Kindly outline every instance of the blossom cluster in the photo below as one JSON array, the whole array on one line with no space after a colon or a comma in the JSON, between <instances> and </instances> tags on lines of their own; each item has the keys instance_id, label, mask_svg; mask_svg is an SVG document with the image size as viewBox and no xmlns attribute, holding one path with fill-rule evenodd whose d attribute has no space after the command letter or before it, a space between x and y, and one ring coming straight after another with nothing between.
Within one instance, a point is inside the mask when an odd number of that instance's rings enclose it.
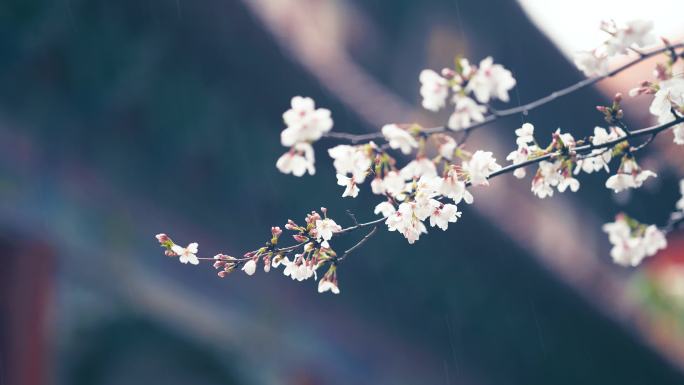
<instances>
[{"instance_id":1,"label":"blossom cluster","mask_svg":"<svg viewBox=\"0 0 684 385\"><path fill-rule=\"evenodd\" d=\"M277 168L284 173L302 177L307 171L312 176L315 172L315 158L312 143L320 139L324 133L329 132L333 126L330 110L321 108L316 110L314 100L308 97L294 96L291 101L291 108L283 114L283 119L287 127L281 133L281 144L291 149L281 156L276 163Z\"/></svg>"},{"instance_id":2,"label":"blossom cluster","mask_svg":"<svg viewBox=\"0 0 684 385\"><path fill-rule=\"evenodd\" d=\"M654 172L642 169L638 164L634 155L629 150L628 142L619 140L628 136L620 127L613 126L607 129L602 127L595 127L593 136L589 137L586 141L596 148L614 142L619 142L613 146L593 150L585 154L578 154L575 150L578 143L570 133L561 133L560 128L553 133L551 143L545 148L541 150L534 137L534 126L526 122L522 127L516 130L518 149L510 153L507 157L515 165L520 165L530 160L534 160L548 154L553 154L552 160L542 160L537 162L538 168L532 180L531 191L541 199L553 196L555 189L562 193L568 189L574 192L578 191L581 183L574 177L581 172L590 173L596 172L601 170L610 171L609 164L614 157L622 154L620 165L616 173L607 178L605 186L617 193L629 189L639 188L648 178L657 176ZM515 170L514 175L519 178L523 178L526 174L524 168L520 167Z\"/></svg>"},{"instance_id":3,"label":"blossom cluster","mask_svg":"<svg viewBox=\"0 0 684 385\"><path fill-rule=\"evenodd\" d=\"M391 148L396 149L406 155L417 149L417 156L402 168L398 168L396 159L372 142L355 146L339 145L330 149L329 154L333 158L339 184L345 187L342 197L356 197L360 191L359 184L363 183L368 175L375 175L369 186L373 194L385 196L387 200L376 205L374 212L386 218L386 224L389 231L398 231L412 244L428 229L423 222L429 219L430 226L446 230L449 224L457 221L461 214L456 205L462 201L473 203L473 197L466 189L466 184L479 185L487 185L489 174L501 168L491 152L477 151L472 154L458 148L456 141L452 137L442 134L429 136L429 141L433 142L438 151L437 157L428 158L421 149L425 149L427 138L422 133L422 127L416 124L404 126L390 124L382 127L382 133ZM460 164L456 164L456 160L460 160Z\"/></svg>"},{"instance_id":4,"label":"blossom cluster","mask_svg":"<svg viewBox=\"0 0 684 385\"><path fill-rule=\"evenodd\" d=\"M450 94L452 95L450 100L454 105L454 109L448 120L447 127L453 130L463 129L474 123L484 121L487 110L486 104L495 98L504 102L509 102L508 91L515 86L516 82L510 71L499 64L495 64L491 56L480 61L479 66L471 65L466 58L456 58L456 69L444 68L439 74L432 70L426 69L421 72L419 78L421 84L420 93L422 97L422 107L432 111L438 111L445 106Z\"/></svg>"},{"instance_id":5,"label":"blossom cluster","mask_svg":"<svg viewBox=\"0 0 684 385\"><path fill-rule=\"evenodd\" d=\"M649 225L643 224L634 219L629 217L622 212L616 216L615 222L611 222L604 224L603 229L608 234L610 242L613 246L611 250L611 256L616 263L625 266L637 266L644 258L652 256L662 249L667 248L666 229L661 229L654 225ZM684 221L684 178L679 183L679 189L681 197L675 204L676 210L671 214L670 223L678 223Z\"/></svg>"},{"instance_id":6,"label":"blossom cluster","mask_svg":"<svg viewBox=\"0 0 684 385\"><path fill-rule=\"evenodd\" d=\"M576 193L580 186L579 181L573 177L572 170L575 154L573 150L576 145L576 141L570 133L561 133L559 128L552 136L552 142L544 150L540 148L534 136L534 126L530 123L526 123L515 131L517 137L516 142L519 148L509 154L506 159L512 161L515 166L532 159L538 158L553 151L558 155L551 161L543 160L538 163L538 168L532 180L531 191L541 199L554 195L554 187L560 192L564 192L567 188ZM527 174L522 167L515 170L514 175L518 178L523 178Z\"/></svg>"},{"instance_id":7,"label":"blossom cluster","mask_svg":"<svg viewBox=\"0 0 684 385\"><path fill-rule=\"evenodd\" d=\"M668 245L664 233L654 225L644 225L629 217L624 214L621 214L616 217L615 222L606 223L602 229L608 234L610 243L613 245L610 254L614 261L618 264L625 266L637 266L645 258L653 255Z\"/></svg>"},{"instance_id":8,"label":"blossom cluster","mask_svg":"<svg viewBox=\"0 0 684 385\"><path fill-rule=\"evenodd\" d=\"M609 70L609 59L615 56L620 55L627 54L629 50L634 50L654 44L656 41L653 31L653 22L642 20L635 20L627 22L623 25L619 25L613 21L603 21L600 28L610 36L600 46L592 50L578 52L575 57L575 63L580 70L584 72L586 76L599 76L606 75Z\"/></svg>"},{"instance_id":9,"label":"blossom cluster","mask_svg":"<svg viewBox=\"0 0 684 385\"><path fill-rule=\"evenodd\" d=\"M640 86L630 90L630 96L645 95L655 95L649 107L649 112L656 117L658 124L668 124L684 114L684 78L681 77L681 72L676 76L674 69L676 58L670 57L666 63L659 64L654 72L656 76L655 82L645 81ZM678 145L684 145L684 124L677 124L671 129L674 135L673 142Z\"/></svg>"}]
</instances>

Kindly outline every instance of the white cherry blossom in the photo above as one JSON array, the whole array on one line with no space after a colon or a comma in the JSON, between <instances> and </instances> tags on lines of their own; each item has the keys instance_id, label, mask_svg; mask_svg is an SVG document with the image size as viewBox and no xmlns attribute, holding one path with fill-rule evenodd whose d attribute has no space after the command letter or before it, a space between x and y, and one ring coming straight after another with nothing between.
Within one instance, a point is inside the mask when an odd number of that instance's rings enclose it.
<instances>
[{"instance_id":1,"label":"white cherry blossom","mask_svg":"<svg viewBox=\"0 0 684 385\"><path fill-rule=\"evenodd\" d=\"M252 259L245 262L245 263L242 268L242 269L246 274L251 276L252 275L256 272L257 265L256 260Z\"/></svg>"},{"instance_id":2,"label":"white cherry blossom","mask_svg":"<svg viewBox=\"0 0 684 385\"><path fill-rule=\"evenodd\" d=\"M322 279L320 280L319 281L318 288L318 292L321 293L325 293L323 292L329 291L335 294L339 294L340 292L339 288L336 283L330 280L326 280Z\"/></svg>"},{"instance_id":3,"label":"white cherry blossom","mask_svg":"<svg viewBox=\"0 0 684 385\"><path fill-rule=\"evenodd\" d=\"M283 115L283 119L287 127L281 134L281 143L285 146L292 146L298 143L305 142L312 142L320 139L323 134L331 130L333 123L329 109L320 108L315 110L315 104L312 98L296 96L291 99L291 109L287 110Z\"/></svg>"},{"instance_id":4,"label":"white cherry blossom","mask_svg":"<svg viewBox=\"0 0 684 385\"><path fill-rule=\"evenodd\" d=\"M553 196L554 191L552 186L544 181L543 179L533 179L531 190L536 196L542 199Z\"/></svg>"},{"instance_id":5,"label":"white cherry blossom","mask_svg":"<svg viewBox=\"0 0 684 385\"><path fill-rule=\"evenodd\" d=\"M646 255L649 256L656 254L659 250L667 248L667 241L664 233L654 225L649 225L644 232L643 239Z\"/></svg>"},{"instance_id":6,"label":"white cherry blossom","mask_svg":"<svg viewBox=\"0 0 684 385\"><path fill-rule=\"evenodd\" d=\"M649 178L653 177L657 177L657 174L649 170L642 170L638 165L634 159L626 159L623 163L618 173L609 177L605 183L606 187L612 190L616 193L629 189L638 188Z\"/></svg>"},{"instance_id":7,"label":"white cherry blossom","mask_svg":"<svg viewBox=\"0 0 684 385\"><path fill-rule=\"evenodd\" d=\"M518 149L508 154L506 160L510 161L517 165L526 161L529 159L532 152L536 147L535 145L529 146L526 144L519 144ZM516 178L521 179L525 177L526 171L524 167L516 168L513 173Z\"/></svg>"},{"instance_id":8,"label":"white cherry blossom","mask_svg":"<svg viewBox=\"0 0 684 385\"><path fill-rule=\"evenodd\" d=\"M410 222L410 225L403 229L402 233L409 243L409 244L413 244L419 239L422 234L427 233L427 230L425 226L421 221L415 219Z\"/></svg>"},{"instance_id":9,"label":"white cherry blossom","mask_svg":"<svg viewBox=\"0 0 684 385\"><path fill-rule=\"evenodd\" d=\"M329 218L315 220L316 239L320 242L323 247L328 248L330 247L328 242L333 236L335 232L342 230L341 226L338 225L334 220Z\"/></svg>"},{"instance_id":10,"label":"white cherry blossom","mask_svg":"<svg viewBox=\"0 0 684 385\"><path fill-rule=\"evenodd\" d=\"M553 141L558 140L562 141L563 146L568 148L572 148L576 146L576 142L572 134L568 133L562 133L559 127L554 133L553 135L555 140Z\"/></svg>"},{"instance_id":11,"label":"white cherry blossom","mask_svg":"<svg viewBox=\"0 0 684 385\"><path fill-rule=\"evenodd\" d=\"M471 159L463 163L463 169L467 174L471 183L474 185L488 185L489 183L487 179L492 172L498 171L501 167L493 156L492 152L488 152L479 150L472 155Z\"/></svg>"},{"instance_id":12,"label":"white cherry blossom","mask_svg":"<svg viewBox=\"0 0 684 385\"><path fill-rule=\"evenodd\" d=\"M293 174L294 176L301 177L307 172L311 175L315 175L315 161L313 147L307 143L297 143L292 149L281 156L277 161L276 166L281 173L288 174Z\"/></svg>"},{"instance_id":13,"label":"white cherry blossom","mask_svg":"<svg viewBox=\"0 0 684 385\"><path fill-rule=\"evenodd\" d=\"M415 178L419 178L424 175L429 176L437 176L437 170L434 164L431 160L424 157L420 157L409 162L400 172L401 177L405 180L409 180Z\"/></svg>"},{"instance_id":14,"label":"white cherry blossom","mask_svg":"<svg viewBox=\"0 0 684 385\"><path fill-rule=\"evenodd\" d=\"M649 109L650 113L656 116L659 124L667 124L675 119L671 109L680 110L684 107L684 78L672 78L672 79L661 81L659 87L651 104ZM680 145L684 145L684 124L678 124L672 129L674 136L674 143Z\"/></svg>"},{"instance_id":15,"label":"white cherry blossom","mask_svg":"<svg viewBox=\"0 0 684 385\"><path fill-rule=\"evenodd\" d=\"M569 175L567 175L560 181L557 187L559 192L564 192L568 187L573 192L575 192L579 190L580 184L578 180Z\"/></svg>"},{"instance_id":16,"label":"white cherry blossom","mask_svg":"<svg viewBox=\"0 0 684 385\"><path fill-rule=\"evenodd\" d=\"M316 271L318 265L314 265L312 261L304 259L304 254L296 254L292 262L285 258L280 263L286 267L283 270L283 275L291 277L292 280L302 281L314 277L315 280L317 276Z\"/></svg>"},{"instance_id":17,"label":"white cherry blossom","mask_svg":"<svg viewBox=\"0 0 684 385\"><path fill-rule=\"evenodd\" d=\"M576 169L574 173L578 174L580 170L589 173L595 172L604 169L605 171L609 171L608 165L612 158L612 153L611 149L595 149L586 157L577 161ZM610 133L604 128L598 126L594 128L594 134L591 139L591 143L596 146L598 146L626 135L622 129L615 127L610 128Z\"/></svg>"},{"instance_id":18,"label":"white cherry blossom","mask_svg":"<svg viewBox=\"0 0 684 385\"><path fill-rule=\"evenodd\" d=\"M290 264L291 262L287 256L284 256L280 258L273 258L272 261L271 265L273 268L277 268L281 265L286 266Z\"/></svg>"},{"instance_id":19,"label":"white cherry blossom","mask_svg":"<svg viewBox=\"0 0 684 385\"><path fill-rule=\"evenodd\" d=\"M636 184L633 175L624 173L619 173L609 177L606 181L605 186L610 189L617 193L632 188L636 188Z\"/></svg>"},{"instance_id":20,"label":"white cherry blossom","mask_svg":"<svg viewBox=\"0 0 684 385\"><path fill-rule=\"evenodd\" d=\"M442 178L435 175L422 175L415 185L415 195L417 200L423 197L427 198L431 198L437 195L442 183Z\"/></svg>"},{"instance_id":21,"label":"white cherry blossom","mask_svg":"<svg viewBox=\"0 0 684 385\"><path fill-rule=\"evenodd\" d=\"M328 153L334 160L333 164L336 170L336 173L346 175L351 174L354 178L356 182L360 184L364 182L367 173L372 164L372 160L362 146L339 145L332 148L328 149Z\"/></svg>"},{"instance_id":22,"label":"white cherry blossom","mask_svg":"<svg viewBox=\"0 0 684 385\"><path fill-rule=\"evenodd\" d=\"M606 223L603 227L604 232L608 234L610 242L613 246L610 253L615 263L625 266L637 266L645 258L653 255L667 246L667 242L664 233L654 225L647 226L636 223L631 226L625 215L619 215L614 222Z\"/></svg>"},{"instance_id":23,"label":"white cherry blossom","mask_svg":"<svg viewBox=\"0 0 684 385\"><path fill-rule=\"evenodd\" d=\"M430 215L430 227L435 227L436 226L443 230L447 230L449 222L456 222L459 217L461 216L461 212L459 212L456 205L450 204L443 204L445 205L436 206Z\"/></svg>"},{"instance_id":24,"label":"white cherry blossom","mask_svg":"<svg viewBox=\"0 0 684 385\"><path fill-rule=\"evenodd\" d=\"M388 217L393 214L396 210L394 206L389 202L385 201L380 203L376 206L374 210L374 214L379 214L383 216L384 217Z\"/></svg>"},{"instance_id":25,"label":"white cherry blossom","mask_svg":"<svg viewBox=\"0 0 684 385\"><path fill-rule=\"evenodd\" d=\"M682 196L676 203L676 208L681 211L684 211L684 179L681 179L679 183L679 189L680 193Z\"/></svg>"},{"instance_id":26,"label":"white cherry blossom","mask_svg":"<svg viewBox=\"0 0 684 385\"><path fill-rule=\"evenodd\" d=\"M538 170L532 181L531 191L538 197L542 199L553 196L554 191L553 188L559 185L564 179L560 172L562 166L561 161L550 162L548 161L541 161L538 165ZM568 186L564 186L563 190L569 186L570 182L567 182Z\"/></svg>"},{"instance_id":27,"label":"white cherry blossom","mask_svg":"<svg viewBox=\"0 0 684 385\"><path fill-rule=\"evenodd\" d=\"M531 144L535 143L534 132L534 126L530 123L524 123L521 127L515 130L516 137L516 144L519 146L527 146Z\"/></svg>"},{"instance_id":28,"label":"white cherry blossom","mask_svg":"<svg viewBox=\"0 0 684 385\"><path fill-rule=\"evenodd\" d=\"M354 198L358 196L359 190L358 184L355 181L353 176L351 178L341 174L336 174L337 180L337 184L341 186L346 187L341 197L350 197Z\"/></svg>"},{"instance_id":29,"label":"white cherry blossom","mask_svg":"<svg viewBox=\"0 0 684 385\"><path fill-rule=\"evenodd\" d=\"M388 231L401 231L407 224L412 218L412 212L409 208L408 203L401 203L398 210L395 210L393 214L387 217L385 223L388 227Z\"/></svg>"},{"instance_id":30,"label":"white cherry blossom","mask_svg":"<svg viewBox=\"0 0 684 385\"><path fill-rule=\"evenodd\" d=\"M668 123L675 119L675 118L671 111L672 108L678 109L684 105L684 78L675 78L662 81L659 84L658 89L650 106L649 111L658 118L658 123L663 124Z\"/></svg>"},{"instance_id":31,"label":"white cherry blossom","mask_svg":"<svg viewBox=\"0 0 684 385\"><path fill-rule=\"evenodd\" d=\"M684 124L678 124L672 128L672 131L674 135L673 142L678 145L684 145Z\"/></svg>"},{"instance_id":32,"label":"white cherry blossom","mask_svg":"<svg viewBox=\"0 0 684 385\"><path fill-rule=\"evenodd\" d=\"M416 205L413 203L407 203L405 202L400 204L398 210L387 218L385 222L387 225L389 231L399 231L407 240L411 244L418 240L421 234L427 233L427 229L420 219L415 214Z\"/></svg>"},{"instance_id":33,"label":"white cherry blossom","mask_svg":"<svg viewBox=\"0 0 684 385\"><path fill-rule=\"evenodd\" d=\"M448 80L431 70L427 69L420 72L419 79L421 84L420 93L422 97L422 105L424 108L435 112L445 106L449 90Z\"/></svg>"},{"instance_id":34,"label":"white cherry blossom","mask_svg":"<svg viewBox=\"0 0 684 385\"><path fill-rule=\"evenodd\" d=\"M399 149L404 154L410 154L413 150L413 149L418 147L418 143L414 137L408 132L395 124L389 124L382 127L382 134L389 143L390 147L394 149Z\"/></svg>"},{"instance_id":35,"label":"white cherry blossom","mask_svg":"<svg viewBox=\"0 0 684 385\"><path fill-rule=\"evenodd\" d=\"M451 136L447 135L442 135L437 139L439 140L438 149L439 155L448 160L452 160L455 151L457 147L457 143Z\"/></svg>"},{"instance_id":36,"label":"white cherry blossom","mask_svg":"<svg viewBox=\"0 0 684 385\"><path fill-rule=\"evenodd\" d=\"M199 265L199 260L196 255L198 252L198 243L191 243L185 248L175 244L171 246L171 250L177 255L179 256L179 261L184 264L189 263L193 265Z\"/></svg>"},{"instance_id":37,"label":"white cherry blossom","mask_svg":"<svg viewBox=\"0 0 684 385\"><path fill-rule=\"evenodd\" d=\"M457 172L452 167L442 179L442 182L438 193L453 200L456 205L462 200L469 204L473 204L473 196L466 188L465 182L458 179Z\"/></svg>"},{"instance_id":38,"label":"white cherry blossom","mask_svg":"<svg viewBox=\"0 0 684 385\"><path fill-rule=\"evenodd\" d=\"M291 261L286 257L284 257L281 262L281 264L286 267L283 270L283 274L286 276L290 276L294 280L298 271L298 265L294 262L296 261ZM295 256L295 260L299 259L299 255Z\"/></svg>"},{"instance_id":39,"label":"white cherry blossom","mask_svg":"<svg viewBox=\"0 0 684 385\"><path fill-rule=\"evenodd\" d=\"M383 179L378 176L372 180L370 185L372 193L377 195L381 195L385 193L385 188L383 184Z\"/></svg>"},{"instance_id":40,"label":"white cherry blossom","mask_svg":"<svg viewBox=\"0 0 684 385\"><path fill-rule=\"evenodd\" d=\"M500 64L494 64L492 57L487 57L481 61L476 72L470 80L465 89L469 92L473 92L477 100L481 103L488 103L491 98L497 98L502 101L507 102L509 101L508 91L514 87L516 82L510 71L506 69Z\"/></svg>"},{"instance_id":41,"label":"white cherry blossom","mask_svg":"<svg viewBox=\"0 0 684 385\"><path fill-rule=\"evenodd\" d=\"M582 51L575 54L574 61L576 65L587 77L602 76L608 73L608 66L607 55L599 53L595 51Z\"/></svg>"},{"instance_id":42,"label":"white cherry blossom","mask_svg":"<svg viewBox=\"0 0 684 385\"><path fill-rule=\"evenodd\" d=\"M400 194L403 190L405 186L405 179L400 173L396 171L389 171L385 176L383 180L383 187L384 191L392 195L396 195ZM406 179L410 179L414 177L412 175Z\"/></svg>"},{"instance_id":43,"label":"white cherry blossom","mask_svg":"<svg viewBox=\"0 0 684 385\"><path fill-rule=\"evenodd\" d=\"M451 130L458 130L469 126L474 122L481 122L485 119L484 114L487 111L485 106L480 105L471 98L463 95L455 94L453 100L455 107L454 111L450 116L447 125Z\"/></svg>"},{"instance_id":44,"label":"white cherry blossom","mask_svg":"<svg viewBox=\"0 0 684 385\"><path fill-rule=\"evenodd\" d=\"M652 32L653 28L653 21L637 20L633 20L626 23L626 25L617 29L613 34L612 38L607 41L606 45L608 54L611 55L628 53L628 48L638 48L647 46L656 42L655 36Z\"/></svg>"}]
</instances>

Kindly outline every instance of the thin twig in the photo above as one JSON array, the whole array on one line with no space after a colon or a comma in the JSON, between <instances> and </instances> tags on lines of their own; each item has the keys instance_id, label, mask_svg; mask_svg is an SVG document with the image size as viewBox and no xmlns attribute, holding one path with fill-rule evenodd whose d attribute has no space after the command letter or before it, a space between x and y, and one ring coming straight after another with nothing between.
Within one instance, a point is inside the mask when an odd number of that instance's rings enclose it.
<instances>
[{"instance_id":1,"label":"thin twig","mask_svg":"<svg viewBox=\"0 0 684 385\"><path fill-rule=\"evenodd\" d=\"M358 223L358 221L354 213L350 210L346 210L346 212L351 218L354 224L357 225Z\"/></svg>"},{"instance_id":2,"label":"thin twig","mask_svg":"<svg viewBox=\"0 0 684 385\"><path fill-rule=\"evenodd\" d=\"M631 147L629 151L633 153L636 152L642 149L652 142L654 140L658 133L654 133L644 142L641 144L635 147Z\"/></svg>"},{"instance_id":3,"label":"thin twig","mask_svg":"<svg viewBox=\"0 0 684 385\"><path fill-rule=\"evenodd\" d=\"M528 103L514 108L499 110L486 116L483 120L462 128L454 130L442 126L423 129L422 132L426 134L433 134L447 131L456 132L468 132L497 120L501 118L521 113L526 113L557 99L575 92L613 76L618 74L647 59L667 51L684 47L684 43L678 43L678 44L666 46L646 53L641 53L639 57L603 75L585 79L574 84L551 93L551 94ZM323 135L326 137L346 140L352 143L358 143L364 141L383 138L382 132L377 132L365 134L354 134L331 131Z\"/></svg>"},{"instance_id":4,"label":"thin twig","mask_svg":"<svg viewBox=\"0 0 684 385\"><path fill-rule=\"evenodd\" d=\"M383 217L367 222L363 223L359 223L353 226L348 227L334 233L334 235L340 235L346 233L351 232L357 229L377 224L387 219L385 218L387 217Z\"/></svg>"},{"instance_id":5,"label":"thin twig","mask_svg":"<svg viewBox=\"0 0 684 385\"><path fill-rule=\"evenodd\" d=\"M268 252L275 254L273 255L282 253L287 254L305 245L307 242L304 242L281 248L276 248ZM228 262L235 263L239 263L254 259L255 255L260 249L256 249L246 253L247 256L240 258L234 258ZM199 260L206 260L208 261L217 260L216 258L212 257L198 257Z\"/></svg>"},{"instance_id":6,"label":"thin twig","mask_svg":"<svg viewBox=\"0 0 684 385\"><path fill-rule=\"evenodd\" d=\"M343 260L352 252L364 244L371 236L375 234L377 230L377 226L374 226L371 231L367 234L358 242L353 246L344 252L344 254L340 257L335 260L339 262Z\"/></svg>"}]
</instances>

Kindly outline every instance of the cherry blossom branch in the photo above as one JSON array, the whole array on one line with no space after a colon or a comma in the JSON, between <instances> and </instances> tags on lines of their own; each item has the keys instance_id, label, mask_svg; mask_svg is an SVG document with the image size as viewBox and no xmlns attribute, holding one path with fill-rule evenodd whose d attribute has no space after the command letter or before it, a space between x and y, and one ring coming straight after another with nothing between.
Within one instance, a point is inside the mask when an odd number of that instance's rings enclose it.
<instances>
[{"instance_id":1,"label":"cherry blossom branch","mask_svg":"<svg viewBox=\"0 0 684 385\"><path fill-rule=\"evenodd\" d=\"M614 23L603 23L604 30L612 36L599 48L582 54L575 62L588 78L521 106L500 110L491 107L491 100L509 101L509 91L517 84L511 72L488 57L472 66L467 59L456 57L454 68L443 68L440 74L428 69L420 72L422 107L435 112L452 102L454 110L445 126L425 128L417 124L386 124L379 132L359 135L331 131L333 124L330 110L316 107L312 98L295 96L283 117L286 127L281 133L281 144L290 149L275 162L281 172L299 177L315 173L313 143L323 137L348 140L353 143L383 138L385 143L369 143L353 146L343 144L327 149L336 171L337 184L345 188L342 197L357 197L366 177L373 176L370 186L372 193L387 197L373 209L380 217L361 224L352 212L347 211L353 225L343 228L330 218L325 207L307 214L303 225L290 220L284 226L296 244L280 248L281 227L271 227L271 237L261 248L245 253L241 259L219 253L212 258L197 258L198 244L194 242L182 248L164 234L156 235L167 256L178 257L181 263L199 264L201 260L212 260L220 278L239 268L251 276L260 264L265 272L283 265L283 274L299 281L318 278L318 291L338 293L337 278L338 263L365 244L378 231L378 224L385 221L388 231L399 231L411 245L427 232L427 225L445 230L462 215L457 206L460 202L474 203L469 186L488 185L490 179L509 173L524 179L527 166L539 164L532 180L532 192L542 199L567 190L577 191L581 183L573 175L607 170L612 158L621 158L616 173L606 180L606 187L616 192L639 187L656 173L640 168L634 154L650 144L660 132L672 128L675 143L684 146L684 79L674 77L674 66L682 54L677 52L684 43L672 45L664 40L666 46L646 53L636 49L650 44L652 23L636 20L619 27ZM656 83L645 81L629 95L655 95L649 110L663 124L631 131L623 122L622 95L617 93L610 106L596 106L609 124L609 128L595 127L593 136L577 140L569 133L553 132L550 144L543 148L534 136L534 126L527 122L515 131L517 148L505 158L513 163L505 167L498 164L491 151L467 151L462 143L472 130L499 119L532 110L619 73L649 58L667 52L669 60L656 66ZM684 196L664 229L644 224L623 214L603 227L613 245L611 256L617 264L636 266L643 259L666 247L665 235L684 222ZM339 257L330 244L331 238L371 226L367 233ZM638 58L609 71L606 58L631 51L638 53ZM401 168L397 168L397 160L387 152L388 147L407 155L415 152L415 158ZM426 148L431 142L437 146L439 152L432 158L427 157ZM460 145L449 135L457 132L463 132ZM326 266L328 271L319 279L316 271ZM632 140L642 137L647 139L632 146ZM684 195L684 179L679 188Z\"/></svg>"},{"instance_id":2,"label":"cherry blossom branch","mask_svg":"<svg viewBox=\"0 0 684 385\"><path fill-rule=\"evenodd\" d=\"M288 254L305 245L306 242L302 243L298 243L290 246L280 248L276 247L268 250L274 254ZM240 258L236 258L232 259L232 262L239 263L254 259L254 255L260 251L260 249L256 249L245 253L244 257ZM198 260L214 261L217 258L213 257L197 257Z\"/></svg>"},{"instance_id":3,"label":"cherry blossom branch","mask_svg":"<svg viewBox=\"0 0 684 385\"><path fill-rule=\"evenodd\" d=\"M609 148L614 146L620 143L631 139L650 135L654 136L667 129L675 126L680 123L684 122L684 117L679 117L671 122L634 131L633 130L629 136L623 136L599 145L589 144L575 147L574 150L577 153L587 153L593 150ZM538 163L545 160L549 160L559 155L559 152L552 152L539 157L536 157L520 163L511 165L504 167L497 171L491 173L488 179L504 174L509 173L523 167ZM470 185L469 181L466 185Z\"/></svg>"},{"instance_id":4,"label":"cherry blossom branch","mask_svg":"<svg viewBox=\"0 0 684 385\"><path fill-rule=\"evenodd\" d=\"M656 49L646 53L640 53L639 57L612 70L603 75L596 76L585 79L567 87L555 91L548 95L517 107L500 110L489 109L490 113L482 121L476 122L458 129L450 129L444 126L440 126L422 129L422 133L427 134L432 134L446 132L463 132L467 133L475 129L505 117L531 111L564 96L571 94L606 79L614 76L650 58L665 52L671 52L676 49L684 47L684 43L677 43ZM379 132L364 134L354 134L330 131L322 135L329 138L346 140L354 144L370 140L383 139L383 134Z\"/></svg>"},{"instance_id":5,"label":"cherry blossom branch","mask_svg":"<svg viewBox=\"0 0 684 385\"><path fill-rule=\"evenodd\" d=\"M665 130L684 122L684 117L678 117L674 120L664 124L645 128L634 131L628 136L622 136L616 139L598 145L590 144L575 147L573 150L578 154L584 154L589 153L593 150L608 149L618 144L632 139L650 135L653 137ZM487 179L491 179L501 175L511 173L518 169L552 159L560 155L559 151L555 151L536 157L532 158L520 163L510 165L491 173ZM335 236L355 231L359 229L378 224L387 219L385 216L381 218L362 223L356 223L355 225L344 228L334 233ZM599 156L602 154L595 154L588 157L594 157ZM471 182L467 181L465 186L471 186ZM640 148L631 148L632 152Z\"/></svg>"}]
</instances>

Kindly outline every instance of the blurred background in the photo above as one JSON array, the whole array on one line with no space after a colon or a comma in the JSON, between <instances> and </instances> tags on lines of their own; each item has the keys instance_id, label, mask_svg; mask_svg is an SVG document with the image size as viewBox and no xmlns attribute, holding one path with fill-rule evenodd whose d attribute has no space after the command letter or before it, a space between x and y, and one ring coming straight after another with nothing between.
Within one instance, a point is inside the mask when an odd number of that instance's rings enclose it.
<instances>
[{"instance_id":1,"label":"blurred background","mask_svg":"<svg viewBox=\"0 0 684 385\"><path fill-rule=\"evenodd\" d=\"M681 0L578 2L442 0L204 0L6 0L0 3L0 326L0 385L69 384L614 384L684 384L684 236L671 234L670 247L637 269L625 269L610 262L609 245L599 227L622 210L647 223L664 223L678 198L683 157L666 132L640 161L660 176L632 195L614 194L604 187L605 174L585 176L580 191L540 201L529 192L529 182L506 176L475 192L475 205L463 207L463 218L446 232L434 231L410 248L399 234L381 231L339 268L341 295L318 295L314 282L295 283L278 273L235 274L221 281L210 266L192 267L164 257L153 235L165 231L181 244L199 241L201 255L239 254L267 240L270 228L324 205L346 226L348 208L361 220L372 219L373 196L362 193L356 200L342 199L325 148L332 140L317 143L317 175L298 178L277 173L274 162L285 149L280 146L281 117L293 95L309 96L332 111L336 131L371 132L386 123L418 121L426 125L441 124L447 116L419 111L419 70L449 66L457 53L477 62L489 54L512 71L518 82L508 106L522 104L584 78L569 60L575 50L594 48L603 38L597 27L601 19L653 18L660 34L675 40L683 37ZM474 132L469 145L492 150L503 161L519 124L532 121L541 137L560 127L581 138L604 122L593 107L651 77L653 62L522 116L511 117ZM628 123L634 128L651 125L646 99L627 102ZM340 239L338 248L355 243L355 235Z\"/></svg>"}]
</instances>

